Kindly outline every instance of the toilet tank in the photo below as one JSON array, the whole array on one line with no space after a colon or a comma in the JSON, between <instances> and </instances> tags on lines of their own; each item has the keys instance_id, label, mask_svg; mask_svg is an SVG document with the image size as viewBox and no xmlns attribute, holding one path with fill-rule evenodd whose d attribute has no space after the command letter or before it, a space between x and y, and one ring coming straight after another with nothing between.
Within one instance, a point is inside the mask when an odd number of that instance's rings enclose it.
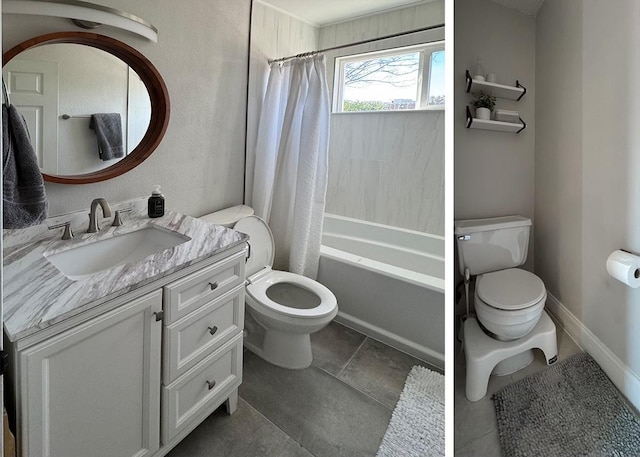
<instances>
[{"instance_id":1,"label":"toilet tank","mask_svg":"<svg viewBox=\"0 0 640 457\"><path fill-rule=\"evenodd\" d=\"M239 220L254 214L254 210L250 207L245 205L238 205L201 216L200 219L210 223L223 226L231 229Z\"/></svg>"},{"instance_id":2,"label":"toilet tank","mask_svg":"<svg viewBox=\"0 0 640 457\"><path fill-rule=\"evenodd\" d=\"M464 276L465 267L469 269L471 275L476 275L516 267L523 264L527 257L531 219L520 216L506 216L493 218L481 219L457 220L454 224L454 229L458 251L460 271Z\"/></svg>"}]
</instances>

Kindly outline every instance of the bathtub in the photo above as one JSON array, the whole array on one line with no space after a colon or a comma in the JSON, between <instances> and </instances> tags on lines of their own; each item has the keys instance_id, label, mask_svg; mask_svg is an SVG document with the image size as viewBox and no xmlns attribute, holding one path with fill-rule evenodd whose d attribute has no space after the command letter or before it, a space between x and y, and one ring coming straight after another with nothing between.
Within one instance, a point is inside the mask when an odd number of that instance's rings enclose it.
<instances>
[{"instance_id":1,"label":"bathtub","mask_svg":"<svg viewBox=\"0 0 640 457\"><path fill-rule=\"evenodd\" d=\"M318 277L318 281L333 291L337 298L339 309L336 321L427 362L444 370L444 237L364 221L325 213Z\"/></svg>"}]
</instances>

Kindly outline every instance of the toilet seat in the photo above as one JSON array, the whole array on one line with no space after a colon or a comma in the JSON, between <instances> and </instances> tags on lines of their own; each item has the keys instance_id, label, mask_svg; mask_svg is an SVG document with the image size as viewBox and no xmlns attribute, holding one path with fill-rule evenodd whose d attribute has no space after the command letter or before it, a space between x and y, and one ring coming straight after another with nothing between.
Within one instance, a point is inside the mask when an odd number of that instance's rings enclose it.
<instances>
[{"instance_id":1,"label":"toilet seat","mask_svg":"<svg viewBox=\"0 0 640 457\"><path fill-rule=\"evenodd\" d=\"M512 268L479 275L477 279L475 295L475 309L478 320L489 334L499 339L510 340L521 338L534 328L543 312L547 295L543 282L535 274L516 268Z\"/></svg>"},{"instance_id":2,"label":"toilet seat","mask_svg":"<svg viewBox=\"0 0 640 457\"><path fill-rule=\"evenodd\" d=\"M271 311L288 317L307 318L320 318L334 313L336 308L337 302L335 297L331 291L321 284L309 278L303 276L288 272L274 270L270 270L261 275L258 280L246 286L246 293L256 302ZM268 297L267 291L272 285L285 283L292 285L306 290L316 295L320 302L317 306L308 309L300 308L295 308L281 304Z\"/></svg>"},{"instance_id":3,"label":"toilet seat","mask_svg":"<svg viewBox=\"0 0 640 457\"><path fill-rule=\"evenodd\" d=\"M476 293L483 303L497 310L506 312L524 310L528 308L536 306L542 300L546 298L546 289L541 279L533 273L517 268L512 268L488 273L478 276L476 286Z\"/></svg>"},{"instance_id":4,"label":"toilet seat","mask_svg":"<svg viewBox=\"0 0 640 457\"><path fill-rule=\"evenodd\" d=\"M267 224L260 218L256 216L248 216L239 221L234 227L234 229L249 235L250 254L246 264L246 272L249 283L246 288L247 295L252 299L254 306L261 306L265 312L291 318L316 319L335 314L337 307L337 301L333 293L323 285L311 279L298 274L271 269L274 258L275 245L272 234ZM284 305L273 300L267 294L268 289L277 284L290 284L295 287L301 288L317 296L320 302L316 307L306 309Z\"/></svg>"},{"instance_id":5,"label":"toilet seat","mask_svg":"<svg viewBox=\"0 0 640 457\"><path fill-rule=\"evenodd\" d=\"M329 289L313 280L300 275L283 271L272 270L275 247L273 236L266 222L256 216L248 216L237 219L233 228L249 236L245 271L246 277L244 298L245 304L243 346L263 359L277 366L289 369L302 369L310 366L313 359L310 335L326 327L338 312L337 299ZM254 211L247 207L233 207L220 214L207 215L207 220L216 223L232 224L235 217Z\"/></svg>"}]
</instances>

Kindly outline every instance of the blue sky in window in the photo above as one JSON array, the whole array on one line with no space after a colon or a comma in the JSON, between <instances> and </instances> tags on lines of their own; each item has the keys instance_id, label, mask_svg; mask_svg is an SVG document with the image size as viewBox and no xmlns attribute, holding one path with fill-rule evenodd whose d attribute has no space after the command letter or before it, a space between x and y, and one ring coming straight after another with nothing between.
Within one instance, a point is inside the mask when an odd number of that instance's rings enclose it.
<instances>
[{"instance_id":1,"label":"blue sky in window","mask_svg":"<svg viewBox=\"0 0 640 457\"><path fill-rule=\"evenodd\" d=\"M430 90L430 96L436 96L440 95L444 96L445 92L445 51L432 52L431 65Z\"/></svg>"}]
</instances>

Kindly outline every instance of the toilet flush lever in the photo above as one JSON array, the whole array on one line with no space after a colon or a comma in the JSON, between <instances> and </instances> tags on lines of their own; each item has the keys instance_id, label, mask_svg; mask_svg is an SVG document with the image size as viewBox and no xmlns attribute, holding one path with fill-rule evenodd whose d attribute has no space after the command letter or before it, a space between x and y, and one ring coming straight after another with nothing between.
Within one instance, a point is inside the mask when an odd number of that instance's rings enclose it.
<instances>
[{"instance_id":1,"label":"toilet flush lever","mask_svg":"<svg viewBox=\"0 0 640 457\"><path fill-rule=\"evenodd\" d=\"M468 241L472 238L471 237L470 235L462 235L457 237L457 239L460 241Z\"/></svg>"}]
</instances>

